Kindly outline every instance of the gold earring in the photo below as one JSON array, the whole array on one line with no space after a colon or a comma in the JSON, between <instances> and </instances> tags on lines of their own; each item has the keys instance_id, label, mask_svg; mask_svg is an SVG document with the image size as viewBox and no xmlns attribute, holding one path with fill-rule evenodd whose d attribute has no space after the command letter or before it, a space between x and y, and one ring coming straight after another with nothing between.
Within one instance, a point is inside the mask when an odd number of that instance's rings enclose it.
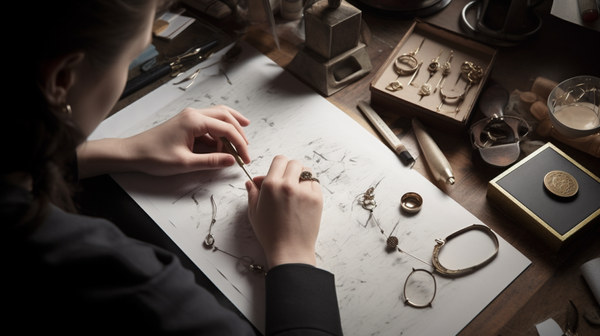
<instances>
[{"instance_id":1,"label":"gold earring","mask_svg":"<svg viewBox=\"0 0 600 336\"><path fill-rule=\"evenodd\" d=\"M68 114L69 116L72 115L72 109L70 105L69 104L65 104L65 106L63 108L63 112Z\"/></svg>"}]
</instances>

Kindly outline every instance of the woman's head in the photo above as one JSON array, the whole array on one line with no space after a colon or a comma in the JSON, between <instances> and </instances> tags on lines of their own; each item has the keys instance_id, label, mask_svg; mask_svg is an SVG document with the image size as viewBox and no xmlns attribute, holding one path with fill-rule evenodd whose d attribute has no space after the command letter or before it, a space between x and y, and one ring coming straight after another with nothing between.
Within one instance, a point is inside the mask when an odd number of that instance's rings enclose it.
<instances>
[{"instance_id":1,"label":"woman's head","mask_svg":"<svg viewBox=\"0 0 600 336\"><path fill-rule=\"evenodd\" d=\"M8 77L13 79L6 104L5 118L0 134L4 155L9 160L4 160L0 174L4 175L20 171L29 174L33 180L33 194L37 197L48 197L53 201L70 203L63 189L65 166L74 155L76 148L109 112L119 98L126 81L128 65L149 44L151 25L158 0L57 0L37 2L27 9L28 26L14 35L13 50L17 51L19 63L27 66L10 68Z\"/></svg>"},{"instance_id":2,"label":"woman's head","mask_svg":"<svg viewBox=\"0 0 600 336\"><path fill-rule=\"evenodd\" d=\"M107 114L119 97L125 84L129 64L139 55L150 42L151 36L151 27L156 1L138 0L121 0L103 1L99 0L73 1L48 1L42 6L46 7L38 19L52 29L42 29L41 48L46 51L37 55L34 63L38 66L37 73L38 84L46 101L50 106L62 111L67 104L74 111L70 118L77 125L84 136L88 135ZM38 13L43 8L37 8Z\"/></svg>"}]
</instances>

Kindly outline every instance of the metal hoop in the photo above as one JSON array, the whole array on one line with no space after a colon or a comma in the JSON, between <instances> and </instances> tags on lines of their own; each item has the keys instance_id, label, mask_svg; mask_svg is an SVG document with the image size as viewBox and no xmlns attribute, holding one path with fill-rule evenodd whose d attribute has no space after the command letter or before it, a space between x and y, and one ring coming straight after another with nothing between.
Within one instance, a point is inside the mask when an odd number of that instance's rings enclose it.
<instances>
[{"instance_id":1,"label":"metal hoop","mask_svg":"<svg viewBox=\"0 0 600 336\"><path fill-rule=\"evenodd\" d=\"M487 265L497 256L499 249L499 242L497 237L489 227L479 224L474 224L459 230L451 234L444 239L436 239L436 244L433 251L432 262L436 272L437 272L441 275L448 276L460 276L472 273ZM439 260L439 253L444 245L450 240L470 230L478 230L484 232L491 238L495 246L495 251L489 258L478 264L467 268L454 270L448 269L442 265Z\"/></svg>"},{"instance_id":2,"label":"metal hoop","mask_svg":"<svg viewBox=\"0 0 600 336\"><path fill-rule=\"evenodd\" d=\"M434 276L430 271L423 269L418 269L412 268L412 271L407 277L404 284L403 296L404 302L405 304L415 308L423 308L432 307L432 303L435 298L437 291L437 284ZM430 301L425 304L420 304L413 302L407 297L406 292L408 281L412 275L417 272L423 272L431 276L432 280L433 278L434 290L433 295Z\"/></svg>"}]
</instances>

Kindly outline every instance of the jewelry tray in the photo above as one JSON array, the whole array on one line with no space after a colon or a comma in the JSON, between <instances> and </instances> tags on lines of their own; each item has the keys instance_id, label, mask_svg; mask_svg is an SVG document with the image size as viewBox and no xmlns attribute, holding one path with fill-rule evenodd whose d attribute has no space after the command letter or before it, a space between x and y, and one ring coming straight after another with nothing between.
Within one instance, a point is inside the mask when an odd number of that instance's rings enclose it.
<instances>
[{"instance_id":1,"label":"jewelry tray","mask_svg":"<svg viewBox=\"0 0 600 336\"><path fill-rule=\"evenodd\" d=\"M371 97L371 104L407 117L417 117L427 125L443 131L448 131L457 133L466 129L469 118L473 110L478 97L489 75L496 57L497 50L440 27L416 19L405 35L376 74L370 85ZM438 61L441 66L447 61L451 50L453 51L450 72L444 80L444 92L449 96L455 96L463 93L468 82L461 72L461 65L466 61L472 62L483 69L483 75L480 81L472 86L466 95L459 108L459 112L454 113L456 106L454 99L443 105L441 110L450 112L438 112L437 108L442 101L439 87L434 94L433 90L442 76L442 69L438 70L430 79L429 64L439 56L441 48L443 51ZM415 58L423 63L413 81L413 85L407 85L412 75L403 75L399 77L394 68L394 63L398 56L415 51L421 43L425 39ZM432 94L421 98L419 94L420 86L428 81L432 88ZM385 88L397 79L403 84L403 89L393 92ZM455 86L460 75L462 77Z\"/></svg>"}]
</instances>

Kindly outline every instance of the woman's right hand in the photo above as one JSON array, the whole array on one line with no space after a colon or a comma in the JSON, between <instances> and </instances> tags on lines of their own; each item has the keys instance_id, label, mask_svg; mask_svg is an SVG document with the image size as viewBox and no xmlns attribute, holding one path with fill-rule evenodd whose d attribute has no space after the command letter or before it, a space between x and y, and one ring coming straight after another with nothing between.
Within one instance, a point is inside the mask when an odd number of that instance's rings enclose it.
<instances>
[{"instance_id":1,"label":"woman's right hand","mask_svg":"<svg viewBox=\"0 0 600 336\"><path fill-rule=\"evenodd\" d=\"M315 246L320 224L323 207L323 199L319 183L315 181L300 181L300 174L307 169L298 160L289 160L284 156L275 156L267 175L253 178L259 190L250 181L246 182L249 206L248 214L255 233L264 250L270 268L283 264L292 263L300 263L316 265Z\"/></svg>"}]
</instances>

